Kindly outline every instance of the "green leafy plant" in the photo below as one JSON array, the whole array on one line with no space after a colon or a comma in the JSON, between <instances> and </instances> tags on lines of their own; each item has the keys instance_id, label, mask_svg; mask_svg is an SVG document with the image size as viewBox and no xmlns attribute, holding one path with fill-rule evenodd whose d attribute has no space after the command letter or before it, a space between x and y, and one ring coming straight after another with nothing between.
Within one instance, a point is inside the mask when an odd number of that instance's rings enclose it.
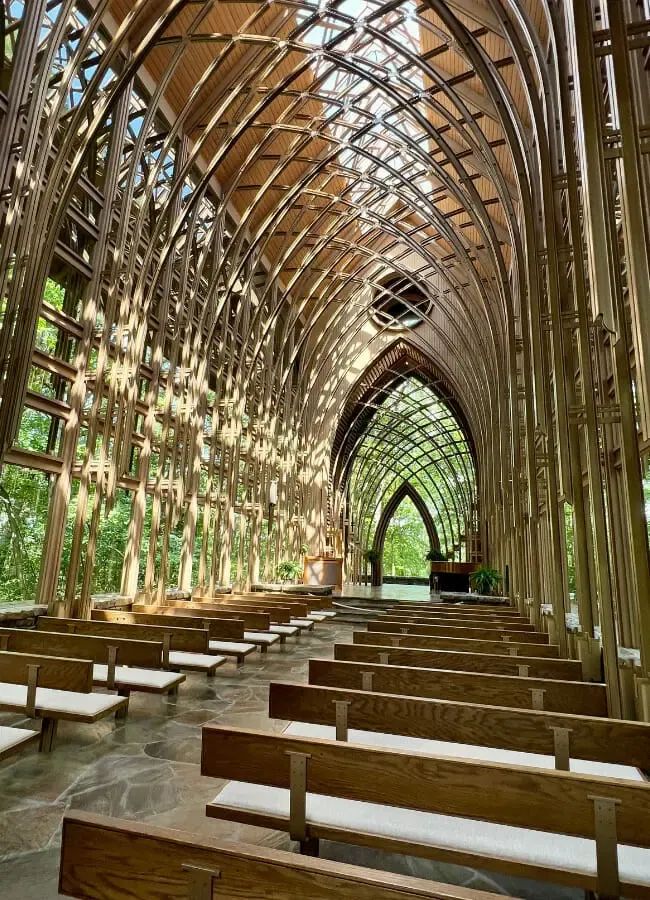
<instances>
[{"instance_id":1,"label":"green leafy plant","mask_svg":"<svg viewBox=\"0 0 650 900\"><path fill-rule=\"evenodd\" d=\"M499 571L485 564L470 574L470 582L474 591L480 594L489 595L493 593L500 585L502 581L502 576Z\"/></svg>"},{"instance_id":2,"label":"green leafy plant","mask_svg":"<svg viewBox=\"0 0 650 900\"><path fill-rule=\"evenodd\" d=\"M299 562L292 560L286 560L279 563L276 569L276 576L283 584L291 581L295 581L302 572L302 567Z\"/></svg>"},{"instance_id":3,"label":"green leafy plant","mask_svg":"<svg viewBox=\"0 0 650 900\"><path fill-rule=\"evenodd\" d=\"M439 548L430 548L428 552L426 553L425 558L426 561L435 562L439 562L446 561L447 557Z\"/></svg>"},{"instance_id":4,"label":"green leafy plant","mask_svg":"<svg viewBox=\"0 0 650 900\"><path fill-rule=\"evenodd\" d=\"M380 555L378 550L374 548L370 548L365 551L363 555L365 561L371 564L377 563L380 559Z\"/></svg>"}]
</instances>

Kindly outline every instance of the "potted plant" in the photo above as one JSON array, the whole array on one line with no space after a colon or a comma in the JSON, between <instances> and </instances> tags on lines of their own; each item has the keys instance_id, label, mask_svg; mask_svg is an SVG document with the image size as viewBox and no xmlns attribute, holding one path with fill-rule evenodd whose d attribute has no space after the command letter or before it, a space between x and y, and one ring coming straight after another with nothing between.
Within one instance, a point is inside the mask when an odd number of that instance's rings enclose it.
<instances>
[{"instance_id":1,"label":"potted plant","mask_svg":"<svg viewBox=\"0 0 650 900\"><path fill-rule=\"evenodd\" d=\"M447 560L447 556L438 548L430 548L425 556L425 560L429 561L430 563L437 562L442 562Z\"/></svg>"},{"instance_id":2,"label":"potted plant","mask_svg":"<svg viewBox=\"0 0 650 900\"><path fill-rule=\"evenodd\" d=\"M276 576L283 586L288 582L292 582L294 583L301 573L302 569L301 564L294 560L286 560L279 563L276 569Z\"/></svg>"},{"instance_id":3,"label":"potted plant","mask_svg":"<svg viewBox=\"0 0 650 900\"><path fill-rule=\"evenodd\" d=\"M381 559L379 551L374 548L369 548L363 552L363 559L368 563L370 563L371 569L371 584L374 586L379 586L381 582L379 570Z\"/></svg>"},{"instance_id":4,"label":"potted plant","mask_svg":"<svg viewBox=\"0 0 650 900\"><path fill-rule=\"evenodd\" d=\"M502 576L499 571L487 565L483 565L470 574L470 583L473 590L477 593L483 595L492 595L502 582Z\"/></svg>"}]
</instances>

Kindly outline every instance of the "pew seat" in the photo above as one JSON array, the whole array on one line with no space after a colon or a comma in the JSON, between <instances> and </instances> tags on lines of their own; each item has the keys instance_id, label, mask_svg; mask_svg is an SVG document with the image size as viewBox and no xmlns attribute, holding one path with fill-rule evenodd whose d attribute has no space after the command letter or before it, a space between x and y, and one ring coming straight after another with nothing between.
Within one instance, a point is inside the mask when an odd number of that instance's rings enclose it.
<instances>
[{"instance_id":1,"label":"pew seat","mask_svg":"<svg viewBox=\"0 0 650 900\"><path fill-rule=\"evenodd\" d=\"M227 657L205 653L185 651L175 651L173 650L169 652L169 664L171 669L182 669L190 671L194 671L203 672L210 676L214 675L216 669L227 662Z\"/></svg>"},{"instance_id":2,"label":"pew seat","mask_svg":"<svg viewBox=\"0 0 650 900\"><path fill-rule=\"evenodd\" d=\"M273 634L281 635L285 637L292 637L300 634L300 630L297 626L287 625L271 625L269 630Z\"/></svg>"},{"instance_id":3,"label":"pew seat","mask_svg":"<svg viewBox=\"0 0 650 900\"><path fill-rule=\"evenodd\" d=\"M255 644L248 642L242 642L215 640L209 640L209 649L212 653L228 657L235 657L238 665L242 664L247 656L255 652L257 648Z\"/></svg>"},{"instance_id":4,"label":"pew seat","mask_svg":"<svg viewBox=\"0 0 650 900\"><path fill-rule=\"evenodd\" d=\"M380 748L399 750L411 753L421 753L432 756L500 763L511 766L526 766L541 769L555 770L555 759L553 755L518 751L482 746L355 729L349 729L347 740L352 743ZM642 782L647 781L637 767L580 759L571 759L570 768L572 772L598 777ZM282 733L288 736L336 740L336 730L334 726L321 725L303 722L292 722Z\"/></svg>"},{"instance_id":5,"label":"pew seat","mask_svg":"<svg viewBox=\"0 0 650 900\"><path fill-rule=\"evenodd\" d=\"M10 726L0 726L0 761L5 759L39 740L39 732L28 729Z\"/></svg>"},{"instance_id":6,"label":"pew seat","mask_svg":"<svg viewBox=\"0 0 650 900\"><path fill-rule=\"evenodd\" d=\"M244 631L244 640L259 647L262 653L266 653L269 647L279 642L284 644L287 635L267 632Z\"/></svg>"},{"instance_id":7,"label":"pew seat","mask_svg":"<svg viewBox=\"0 0 650 900\"><path fill-rule=\"evenodd\" d=\"M571 883L578 879L596 879L596 844L594 840L477 820L307 793L306 811L310 834L314 837L324 836L363 845L382 845L403 853L441 858L473 860L475 865L487 865L488 859L492 869L516 870L522 875L534 878L545 871L552 874L555 881ZM233 781L228 783L209 806L208 814L214 817L288 830L290 817L289 789ZM650 898L650 851L644 848L618 844L619 871L621 883L635 885L634 898Z\"/></svg>"},{"instance_id":8,"label":"pew seat","mask_svg":"<svg viewBox=\"0 0 650 900\"><path fill-rule=\"evenodd\" d=\"M299 617L291 617L289 623L290 625L298 627L302 632L302 630L313 631L314 625L315 624L313 620Z\"/></svg>"},{"instance_id":9,"label":"pew seat","mask_svg":"<svg viewBox=\"0 0 650 900\"><path fill-rule=\"evenodd\" d=\"M185 681L185 675L169 671L138 668L119 665L115 667L114 686L122 695L132 691L157 694L166 694L175 693L181 683ZM93 667L93 683L97 685L109 686L109 669L107 665L95 663Z\"/></svg>"}]
</instances>

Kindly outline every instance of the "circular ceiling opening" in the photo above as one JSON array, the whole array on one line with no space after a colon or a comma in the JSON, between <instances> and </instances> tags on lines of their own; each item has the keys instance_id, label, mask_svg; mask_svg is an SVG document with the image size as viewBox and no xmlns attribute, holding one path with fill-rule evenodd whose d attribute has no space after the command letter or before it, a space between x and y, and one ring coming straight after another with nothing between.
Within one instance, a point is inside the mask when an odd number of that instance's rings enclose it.
<instances>
[{"instance_id":1,"label":"circular ceiling opening","mask_svg":"<svg viewBox=\"0 0 650 900\"><path fill-rule=\"evenodd\" d=\"M414 328L421 324L430 307L430 300L412 281L402 276L393 275L384 278L376 289L372 304L373 317L379 326L397 329Z\"/></svg>"}]
</instances>

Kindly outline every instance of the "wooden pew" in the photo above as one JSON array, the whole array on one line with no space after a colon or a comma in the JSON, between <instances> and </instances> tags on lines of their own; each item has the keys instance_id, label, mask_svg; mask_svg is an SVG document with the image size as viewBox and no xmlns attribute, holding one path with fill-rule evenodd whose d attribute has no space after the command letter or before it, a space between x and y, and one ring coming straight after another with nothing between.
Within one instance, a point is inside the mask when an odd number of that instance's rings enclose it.
<instances>
[{"instance_id":1,"label":"wooden pew","mask_svg":"<svg viewBox=\"0 0 650 900\"><path fill-rule=\"evenodd\" d=\"M87 723L93 723L113 713L119 717L125 715L128 708L128 699L108 694L92 692L93 665L91 661L51 656L0 651L0 709L22 713L31 718L41 718L40 749L46 753L52 749L59 719Z\"/></svg>"},{"instance_id":2,"label":"wooden pew","mask_svg":"<svg viewBox=\"0 0 650 900\"><path fill-rule=\"evenodd\" d=\"M299 637L303 630L313 630L315 620L307 616L305 605L296 603L278 604L261 601L250 600L229 595L225 595L221 598L215 597L199 601L202 609L207 604L208 608L239 612L260 612L269 616L271 621L270 632L283 636L283 644L288 636Z\"/></svg>"},{"instance_id":3,"label":"wooden pew","mask_svg":"<svg viewBox=\"0 0 650 900\"><path fill-rule=\"evenodd\" d=\"M484 628L497 629L505 628L509 631L526 632L535 632L535 627L531 623L507 620L491 620L487 621L479 619L443 617L438 617L426 614L421 616L404 615L392 613L381 614L380 619L402 622L406 624L439 625L450 627Z\"/></svg>"},{"instance_id":4,"label":"wooden pew","mask_svg":"<svg viewBox=\"0 0 650 900\"><path fill-rule=\"evenodd\" d=\"M93 610L92 615L93 621L121 622L131 624L157 625L164 627L168 624L180 627L203 629L207 629L209 633L209 652L222 656L233 656L237 661L237 665L242 665L246 657L256 651L256 645L243 641L243 622L235 620L242 636L241 640L224 639L220 636L224 633L224 619L210 617L208 610L204 616L199 616L191 612L184 612L179 615L162 613L137 613L118 610ZM228 625L228 634L233 631ZM165 607L155 607L160 610Z\"/></svg>"},{"instance_id":5,"label":"wooden pew","mask_svg":"<svg viewBox=\"0 0 650 900\"><path fill-rule=\"evenodd\" d=\"M262 653L266 653L269 647L278 642L284 644L287 636L284 632L274 633L272 624L267 631L243 630L243 641L258 647ZM193 616L197 618L215 618L219 621L225 621L218 615L212 615L221 611L217 606L202 603L192 606L156 607L160 610L172 609L174 614ZM227 609L232 612L233 617L239 615L239 610L235 607L228 606ZM270 619L274 619L271 614Z\"/></svg>"},{"instance_id":6,"label":"wooden pew","mask_svg":"<svg viewBox=\"0 0 650 900\"><path fill-rule=\"evenodd\" d=\"M443 637L474 638L480 640L519 640L528 643L549 644L549 634L537 632L523 632L511 631L506 628L500 627L493 628L444 626L418 625L384 619L368 621L367 625L368 631L391 632L409 634L419 634Z\"/></svg>"},{"instance_id":7,"label":"wooden pew","mask_svg":"<svg viewBox=\"0 0 650 900\"><path fill-rule=\"evenodd\" d=\"M425 857L598 891L602 897L632 897L642 900L650 898L650 787L649 783L595 778L584 775L385 750L358 745L208 725L203 727L202 774L231 781L206 808L210 817L284 830L313 852L320 837Z\"/></svg>"},{"instance_id":8,"label":"wooden pew","mask_svg":"<svg viewBox=\"0 0 650 900\"><path fill-rule=\"evenodd\" d=\"M212 618L223 618L236 616L244 621L245 617L265 620L264 627L256 628L244 625L244 639L263 646L268 646L270 642L265 638L259 640L260 635L276 634L282 644L286 643L287 637L294 637L300 633L298 628L289 624L290 615L287 616L287 624L271 623L272 614L268 612L258 612L254 609L252 610L244 604L237 606L224 605L214 602L200 601L189 606L175 606L170 608L182 613L183 610L190 610L193 615L203 615L207 609ZM145 607L143 611L168 608L169 607ZM133 611L137 612L140 607L133 607Z\"/></svg>"},{"instance_id":9,"label":"wooden pew","mask_svg":"<svg viewBox=\"0 0 650 900\"><path fill-rule=\"evenodd\" d=\"M216 669L226 662L226 657L211 654L209 650L209 633L207 629L181 628L171 625L166 627L91 620L85 620L40 616L37 621L37 629L48 631L56 631L73 634L97 635L107 638L129 638L134 640L160 642L162 646L162 668L174 670L185 669L191 671L205 672L208 677L214 676Z\"/></svg>"},{"instance_id":10,"label":"wooden pew","mask_svg":"<svg viewBox=\"0 0 650 900\"><path fill-rule=\"evenodd\" d=\"M213 619L215 623L211 628L210 638L237 641L243 640L245 627L243 621L240 617L233 614L226 618L222 616L212 614L212 610L208 607L202 609L198 607L183 604L179 605L148 605L134 604L130 612L139 616L146 615L196 618ZM104 611L94 610L92 614L93 619L99 620L98 612L112 613L111 621L116 621L115 614L121 615L127 611L117 610L108 610Z\"/></svg>"},{"instance_id":11,"label":"wooden pew","mask_svg":"<svg viewBox=\"0 0 650 900\"><path fill-rule=\"evenodd\" d=\"M239 596L245 596L251 598L262 596L269 599L276 599L283 600L287 598L296 600L307 603L314 610L319 609L324 610L331 609L333 605L333 598L332 594L314 594L307 591L261 591L241 592Z\"/></svg>"},{"instance_id":12,"label":"wooden pew","mask_svg":"<svg viewBox=\"0 0 650 900\"><path fill-rule=\"evenodd\" d=\"M279 610L284 621L280 622L276 621L276 609L266 606L258 606L248 605L245 600L238 604L222 604L219 600L213 599L212 601L202 600L195 602L192 608L202 611L206 609L217 612L221 615L243 615L251 611L255 614L268 615L270 622L268 629L249 629L260 634L264 631L278 636L282 645L286 643L287 637L297 637L300 633L299 628L291 624L291 611L285 607Z\"/></svg>"},{"instance_id":13,"label":"wooden pew","mask_svg":"<svg viewBox=\"0 0 650 900\"><path fill-rule=\"evenodd\" d=\"M350 897L360 900L492 900L495 895L467 889L326 860L314 859L263 846L218 841L181 831L75 811L64 815L59 878L60 895L87 900L123 900L127 897L155 900L224 900L237 897L252 900L340 900Z\"/></svg>"},{"instance_id":14,"label":"wooden pew","mask_svg":"<svg viewBox=\"0 0 650 900\"><path fill-rule=\"evenodd\" d=\"M415 738L481 747L498 748L523 753L553 757L557 769L575 768L575 760L585 760L650 772L650 723L494 706L284 682L271 682L269 692L269 717L288 721L340 727L343 735L350 729L403 735Z\"/></svg>"},{"instance_id":15,"label":"wooden pew","mask_svg":"<svg viewBox=\"0 0 650 900\"><path fill-rule=\"evenodd\" d=\"M480 674L458 671L317 659L310 659L309 664L309 683L337 687L377 691L383 693L407 695L527 709L543 709L558 712L607 717L606 687L602 684L488 674Z\"/></svg>"},{"instance_id":16,"label":"wooden pew","mask_svg":"<svg viewBox=\"0 0 650 900\"><path fill-rule=\"evenodd\" d=\"M225 595L220 598L212 598L207 602L227 608L246 610L259 610L268 613L275 624L289 624L295 619L307 620L308 610L305 604L294 601L285 602L249 599L232 595Z\"/></svg>"},{"instance_id":17,"label":"wooden pew","mask_svg":"<svg viewBox=\"0 0 650 900\"><path fill-rule=\"evenodd\" d=\"M433 612L437 615L449 615L453 617L462 616L492 618L509 618L529 620L522 614L514 607L505 607L501 606L485 607L474 604L462 605L453 605L438 603L416 602L404 602L391 605L387 609L406 613Z\"/></svg>"},{"instance_id":18,"label":"wooden pew","mask_svg":"<svg viewBox=\"0 0 650 900\"><path fill-rule=\"evenodd\" d=\"M270 629L270 614L246 610L232 610L226 607L219 607L209 604L198 604L169 606L165 605L148 605L136 604L132 606L131 613L176 616L190 616L195 617L193 610L199 609L201 613L205 613L205 617L215 620L220 619L229 623L237 622L236 626L231 624L223 626L220 633L225 639L242 640L244 630L256 630L265 631Z\"/></svg>"},{"instance_id":19,"label":"wooden pew","mask_svg":"<svg viewBox=\"0 0 650 900\"><path fill-rule=\"evenodd\" d=\"M91 660L93 664L93 684L117 691L122 696L127 696L133 691L158 694L176 693L179 685L185 680L185 676L163 670L163 643L120 638L63 633L57 631L47 632L41 629L35 631L24 629L0 629L0 648L19 653L42 653L47 655Z\"/></svg>"},{"instance_id":20,"label":"wooden pew","mask_svg":"<svg viewBox=\"0 0 650 900\"><path fill-rule=\"evenodd\" d=\"M504 643L504 640L490 641L458 638L440 637L408 633L406 634L391 632L384 633L376 631L369 632L355 631L353 635L353 643L393 646L406 646L425 649L446 649L476 653L525 655L529 657L554 658L559 658L559 646L552 644L536 644L526 643L519 640L511 640Z\"/></svg>"},{"instance_id":21,"label":"wooden pew","mask_svg":"<svg viewBox=\"0 0 650 900\"><path fill-rule=\"evenodd\" d=\"M439 608L435 606L411 609L400 606L392 606L382 611L389 615L396 615L401 618L405 616L413 618L420 617L433 617L447 620L457 619L484 622L531 624L529 618L523 616L514 612L510 615L478 613L473 610L457 611Z\"/></svg>"},{"instance_id":22,"label":"wooden pew","mask_svg":"<svg viewBox=\"0 0 650 900\"><path fill-rule=\"evenodd\" d=\"M338 660L369 662L425 668L449 669L470 672L482 672L507 675L518 675L575 681L583 681L581 662L576 660L556 659L489 654L476 654L446 650L431 650L412 648L403 645L398 648L378 645L350 644L338 644L334 644L334 658Z\"/></svg>"}]
</instances>

